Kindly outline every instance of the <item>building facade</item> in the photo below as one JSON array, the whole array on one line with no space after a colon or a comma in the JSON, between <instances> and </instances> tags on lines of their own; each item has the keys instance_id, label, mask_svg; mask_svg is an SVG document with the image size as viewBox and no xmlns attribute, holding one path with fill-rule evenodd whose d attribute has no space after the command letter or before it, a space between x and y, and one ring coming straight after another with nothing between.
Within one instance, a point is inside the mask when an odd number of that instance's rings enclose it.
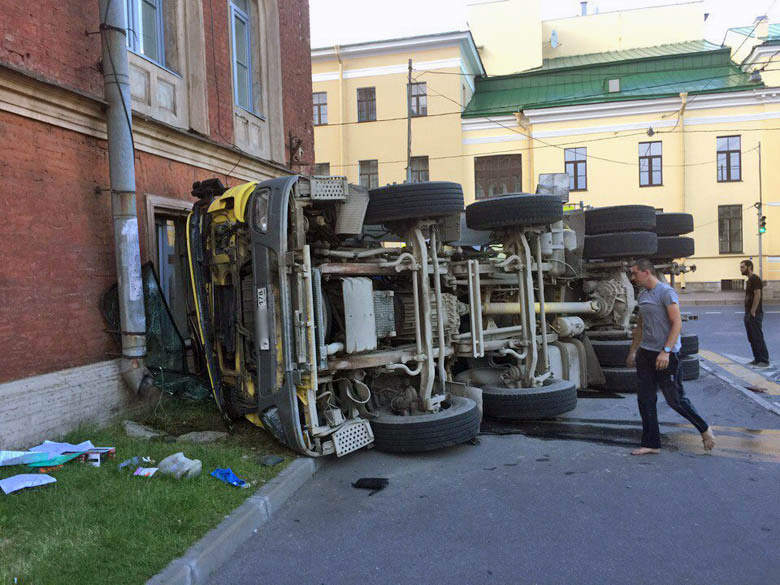
<instances>
[{"instance_id":1,"label":"building facade","mask_svg":"<svg viewBox=\"0 0 780 585\"><path fill-rule=\"evenodd\" d=\"M698 267L682 281L686 287L718 290L739 278L738 260L751 256L768 281L780 281L780 216L777 195L780 179L770 161L777 157L780 105L775 68L770 62L771 34L752 38L750 52L740 40L725 48L702 41L704 16L701 2L537 22L516 40L521 46L509 53L489 28L530 6L525 15L538 14L538 2L509 0L475 6L491 13L470 15L474 44L487 67L486 75L461 60L461 69L433 70L423 47L436 35L313 50L313 100L336 102L327 121L315 121L316 163L331 163L330 170L360 181L361 160L378 169L377 185L405 179L406 137L404 63L412 59L415 82L425 81L431 115L412 118L412 156L427 157L430 180L455 180L463 185L467 203L478 198L516 191L534 192L540 173L569 172L572 202L598 206L634 203L694 214L696 254L685 262ZM374 87L377 112L374 121L358 122L358 87ZM759 213L754 206L762 194L767 227L759 263L758 244ZM352 82L343 101L335 91L344 82ZM731 54L740 52L754 56L743 63ZM489 66L508 74L495 75ZM349 56L363 54L360 63ZM740 38L749 38L750 26Z\"/></svg>"},{"instance_id":2,"label":"building facade","mask_svg":"<svg viewBox=\"0 0 780 585\"><path fill-rule=\"evenodd\" d=\"M0 242L7 252L0 275L0 342L0 448L18 446L57 434L85 420L106 420L134 404L117 377L117 348L98 309L102 293L116 281L109 184L98 3L73 0L54 3L50 9L33 11L22 3L0 0L0 165L5 220L0 231ZM304 0L238 0L186 2L182 0L122 0L127 18L137 204L142 262L153 261L178 325L186 326L183 279L184 219L194 200L189 194L195 181L216 176L229 185L246 180L262 180L294 172L308 172L313 161L312 109L307 97L311 91L308 3Z\"/></svg>"}]
</instances>

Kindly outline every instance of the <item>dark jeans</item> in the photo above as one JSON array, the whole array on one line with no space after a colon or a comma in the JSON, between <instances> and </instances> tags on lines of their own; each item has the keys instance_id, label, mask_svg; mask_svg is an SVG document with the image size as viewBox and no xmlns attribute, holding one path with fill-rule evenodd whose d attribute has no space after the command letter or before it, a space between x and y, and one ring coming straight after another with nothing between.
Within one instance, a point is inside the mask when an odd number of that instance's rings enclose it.
<instances>
[{"instance_id":1,"label":"dark jeans","mask_svg":"<svg viewBox=\"0 0 780 585\"><path fill-rule=\"evenodd\" d=\"M655 362L659 352L641 348L637 351L636 360L637 373L639 378L638 397L638 404L643 426L641 446L651 448L661 448L660 435L656 405L658 388L662 391L668 405L694 425L699 432L707 431L708 424L703 420L684 393L681 375L681 362L677 353L671 353L667 369L661 371L656 370Z\"/></svg>"},{"instance_id":2,"label":"dark jeans","mask_svg":"<svg viewBox=\"0 0 780 585\"><path fill-rule=\"evenodd\" d=\"M747 334L748 340L750 344L755 361L762 362L769 362L769 356L762 330L763 312L758 312L753 318L747 310L744 317L744 322Z\"/></svg>"}]
</instances>

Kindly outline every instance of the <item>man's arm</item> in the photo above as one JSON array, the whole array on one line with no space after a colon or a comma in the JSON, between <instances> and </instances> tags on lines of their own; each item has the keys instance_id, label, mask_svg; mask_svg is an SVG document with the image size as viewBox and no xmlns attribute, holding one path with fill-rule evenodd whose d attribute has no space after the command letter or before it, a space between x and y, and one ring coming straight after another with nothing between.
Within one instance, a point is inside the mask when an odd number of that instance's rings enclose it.
<instances>
[{"instance_id":1,"label":"man's arm","mask_svg":"<svg viewBox=\"0 0 780 585\"><path fill-rule=\"evenodd\" d=\"M665 347L673 348L676 343L680 333L682 325L682 321L681 317L680 308L677 303L671 303L666 306L668 316L670 323L670 331L665 343ZM658 355L656 359L656 369L663 370L667 368L669 363L669 354L662 350Z\"/></svg>"},{"instance_id":2,"label":"man's arm","mask_svg":"<svg viewBox=\"0 0 780 585\"><path fill-rule=\"evenodd\" d=\"M761 288L756 288L754 291L754 295L752 305L750 312L751 316L755 317L759 304L761 300L761 295L762 291Z\"/></svg>"},{"instance_id":3,"label":"man's arm","mask_svg":"<svg viewBox=\"0 0 780 585\"><path fill-rule=\"evenodd\" d=\"M642 340L643 321L642 321L641 312L638 316L638 321L636 326L633 331L632 338L632 342L626 364L630 368L635 366L636 353Z\"/></svg>"}]
</instances>

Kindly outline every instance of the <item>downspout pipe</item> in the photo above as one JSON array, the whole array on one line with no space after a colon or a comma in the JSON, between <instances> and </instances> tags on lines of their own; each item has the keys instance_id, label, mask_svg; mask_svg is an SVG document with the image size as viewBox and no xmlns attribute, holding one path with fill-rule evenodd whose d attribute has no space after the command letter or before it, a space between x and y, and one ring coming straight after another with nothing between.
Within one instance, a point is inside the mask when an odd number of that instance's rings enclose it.
<instances>
[{"instance_id":1,"label":"downspout pipe","mask_svg":"<svg viewBox=\"0 0 780 585\"><path fill-rule=\"evenodd\" d=\"M123 0L99 0L99 7L104 79L104 94L107 105L107 132L112 210L122 348L121 377L132 392L140 394L151 385L151 378L145 366L146 348L146 324L141 270L132 130L132 120L124 4Z\"/></svg>"}]
</instances>

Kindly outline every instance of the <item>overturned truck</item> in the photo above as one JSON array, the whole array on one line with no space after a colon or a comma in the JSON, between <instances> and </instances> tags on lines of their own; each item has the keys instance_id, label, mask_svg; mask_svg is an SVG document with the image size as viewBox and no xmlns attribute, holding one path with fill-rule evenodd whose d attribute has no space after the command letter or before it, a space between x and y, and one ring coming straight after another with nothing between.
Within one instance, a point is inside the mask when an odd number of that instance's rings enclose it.
<instances>
[{"instance_id":1,"label":"overturned truck","mask_svg":"<svg viewBox=\"0 0 780 585\"><path fill-rule=\"evenodd\" d=\"M657 235L638 237L648 245L601 253L592 249L593 236L586 235L587 211L566 212L560 195L513 194L476 202L464 210L462 189L457 183L437 182L392 185L368 191L341 178L290 176L226 189L214 178L194 185L193 193L198 199L188 220L188 242L195 331L216 402L227 418L245 417L294 450L310 456L343 455L369 445L396 453L426 451L469 441L477 435L482 415L512 419L556 416L575 408L578 389L605 383L605 376L587 332L596 331L600 339L627 339L636 302L625 268L631 257L655 254Z\"/></svg>"}]
</instances>

